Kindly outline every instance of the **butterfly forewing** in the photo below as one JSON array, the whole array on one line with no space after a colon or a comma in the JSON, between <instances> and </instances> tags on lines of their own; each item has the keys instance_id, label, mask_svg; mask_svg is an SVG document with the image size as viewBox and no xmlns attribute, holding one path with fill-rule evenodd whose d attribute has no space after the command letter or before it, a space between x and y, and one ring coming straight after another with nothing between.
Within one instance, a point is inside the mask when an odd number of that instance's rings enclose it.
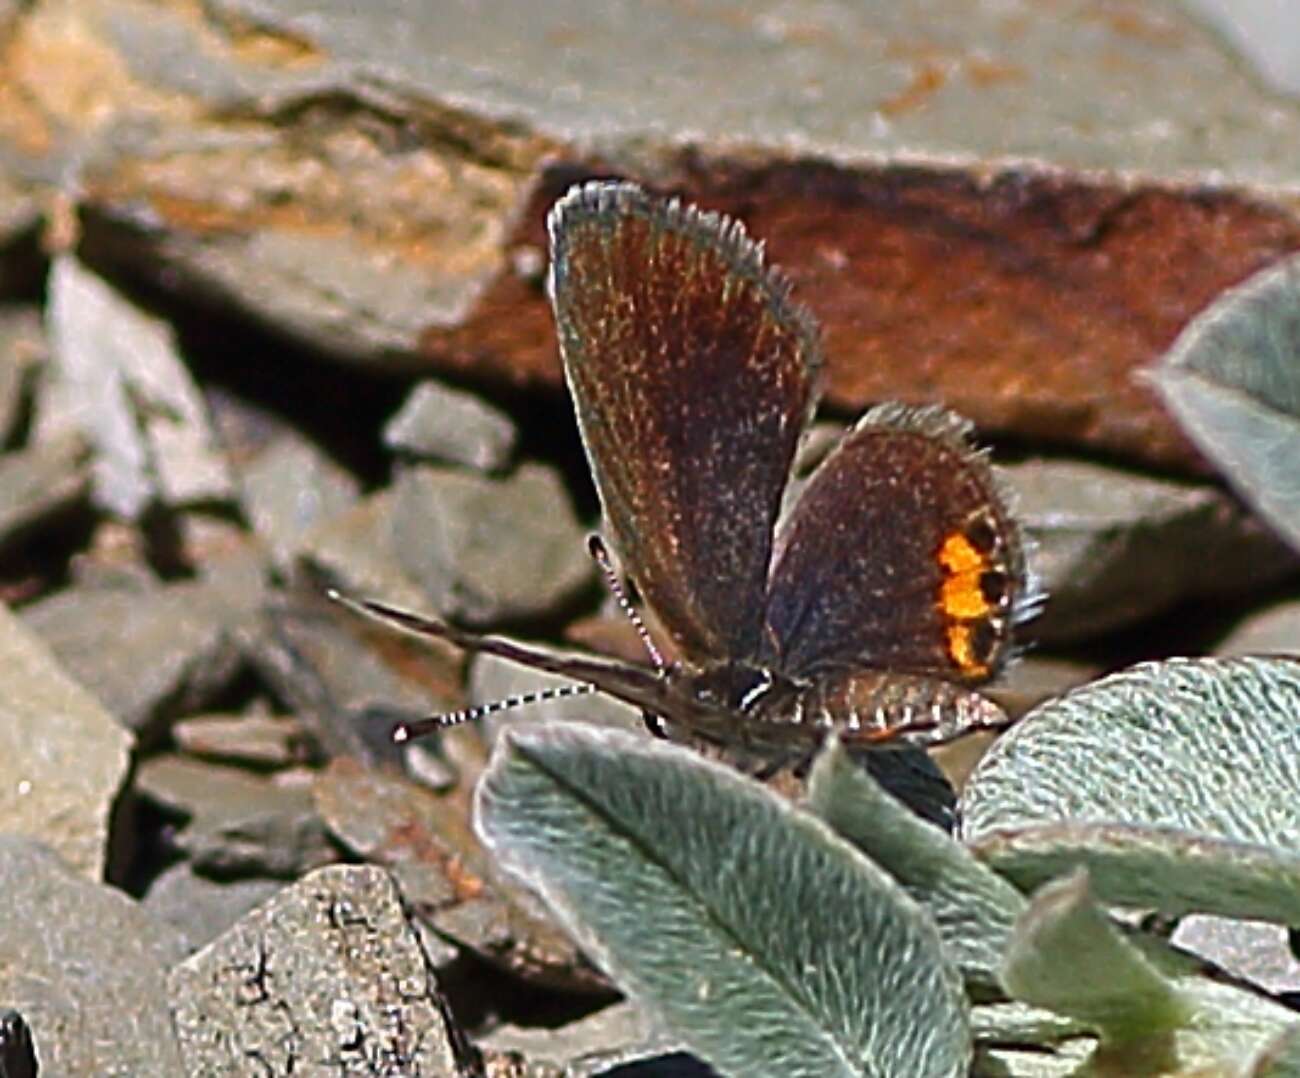
<instances>
[{"instance_id":1,"label":"butterfly forewing","mask_svg":"<svg viewBox=\"0 0 1300 1078\"><path fill-rule=\"evenodd\" d=\"M749 657L758 650L774 526L795 449L814 402L814 380L819 360L817 333L809 316L788 298L785 282L762 264L761 251L735 223L650 196L628 183L591 183L571 191L551 212L552 295L566 377L607 523L625 568L685 657L694 662Z\"/></svg>"},{"instance_id":2,"label":"butterfly forewing","mask_svg":"<svg viewBox=\"0 0 1300 1078\"><path fill-rule=\"evenodd\" d=\"M855 666L935 676L974 685L990 679L1005 660L1012 620L1023 589L1024 570L1017 528L1004 505L989 464L965 442L968 423L946 410L888 405L869 411L814 473L781 529L765 614L777 653L775 665L797 677L823 667Z\"/></svg>"}]
</instances>

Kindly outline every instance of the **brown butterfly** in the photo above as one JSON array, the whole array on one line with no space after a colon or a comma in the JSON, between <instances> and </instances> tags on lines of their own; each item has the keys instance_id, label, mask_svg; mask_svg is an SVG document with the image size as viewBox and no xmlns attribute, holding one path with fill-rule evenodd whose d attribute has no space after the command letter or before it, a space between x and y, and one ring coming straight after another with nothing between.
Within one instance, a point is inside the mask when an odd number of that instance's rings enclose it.
<instances>
[{"instance_id":1,"label":"brown butterfly","mask_svg":"<svg viewBox=\"0 0 1300 1078\"><path fill-rule=\"evenodd\" d=\"M885 404L868 411L815 470L783 521L778 521L797 446L814 410L820 354L817 326L739 223L619 182L591 182L571 189L549 212L550 290L567 380L609 535L627 573L672 641L678 661L645 667L608 659L558 654L505 638L479 635L373 601L342 600L354 608L414 631L569 677L578 684L536 698L599 690L641 708L652 728L715 744L784 749L814 746L832 728L850 745L934 744L974 728L1006 725L1004 712L973 689L994 677L1008 658L1013 628L1034 606L1019 531L985 457L970 447L968 422L946 409ZM491 706L403 724L394 735L403 740L497 709Z\"/></svg>"}]
</instances>

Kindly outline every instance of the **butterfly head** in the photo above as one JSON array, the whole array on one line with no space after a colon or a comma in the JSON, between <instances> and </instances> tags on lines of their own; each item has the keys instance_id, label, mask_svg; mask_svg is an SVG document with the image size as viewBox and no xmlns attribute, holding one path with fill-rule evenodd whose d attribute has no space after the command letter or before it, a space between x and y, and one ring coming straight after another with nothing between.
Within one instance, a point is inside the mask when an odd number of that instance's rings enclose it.
<instances>
[{"instance_id":1,"label":"butterfly head","mask_svg":"<svg viewBox=\"0 0 1300 1078\"><path fill-rule=\"evenodd\" d=\"M766 666L742 662L724 662L701 667L673 666L663 672L665 694L667 698L666 717L706 737L723 737L731 741L760 725L798 723L802 687L789 678Z\"/></svg>"}]
</instances>

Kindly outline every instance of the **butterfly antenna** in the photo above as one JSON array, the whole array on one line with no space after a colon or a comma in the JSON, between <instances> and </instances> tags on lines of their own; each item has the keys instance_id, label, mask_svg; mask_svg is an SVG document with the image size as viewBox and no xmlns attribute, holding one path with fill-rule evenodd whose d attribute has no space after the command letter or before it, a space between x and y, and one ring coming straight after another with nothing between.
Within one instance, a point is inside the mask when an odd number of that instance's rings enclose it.
<instances>
[{"instance_id":1,"label":"butterfly antenna","mask_svg":"<svg viewBox=\"0 0 1300 1078\"><path fill-rule=\"evenodd\" d=\"M496 713L543 702L589 694L596 691L595 686L585 683L572 683L510 696L465 709L433 715L415 721L399 723L393 730L391 736L395 743L404 743L431 733L481 719Z\"/></svg>"},{"instance_id":2,"label":"butterfly antenna","mask_svg":"<svg viewBox=\"0 0 1300 1078\"><path fill-rule=\"evenodd\" d=\"M460 647L497 656L564 676L573 676L575 661L549 657L533 649L502 638L483 637L426 617L371 600L351 598L334 588L328 588L326 594L332 600L357 614L397 626L419 635L446 640ZM599 690L593 682L576 680L570 683L529 692L455 711L434 715L397 725L391 735L395 742L401 743L506 710L531 704L588 694ZM600 680L601 669L595 669L592 675Z\"/></svg>"},{"instance_id":3,"label":"butterfly antenna","mask_svg":"<svg viewBox=\"0 0 1300 1078\"><path fill-rule=\"evenodd\" d=\"M632 623L646 650L656 671L662 674L667 668L662 654L655 644L642 618L630 601L615 569L607 547L600 535L593 533L588 538L588 552L600 569L605 579L607 587L614 596L625 616ZM667 739L669 735L662 717L647 709L641 708L641 719L652 736L661 739Z\"/></svg>"},{"instance_id":4,"label":"butterfly antenna","mask_svg":"<svg viewBox=\"0 0 1300 1078\"><path fill-rule=\"evenodd\" d=\"M662 672L667 668L662 654L655 644L642 618L630 601L614 566L608 550L602 538L597 534L592 534L588 538L587 544L589 553L600 569L604 577L608 588L615 598L623 613L632 624L643 644L656 670Z\"/></svg>"}]
</instances>

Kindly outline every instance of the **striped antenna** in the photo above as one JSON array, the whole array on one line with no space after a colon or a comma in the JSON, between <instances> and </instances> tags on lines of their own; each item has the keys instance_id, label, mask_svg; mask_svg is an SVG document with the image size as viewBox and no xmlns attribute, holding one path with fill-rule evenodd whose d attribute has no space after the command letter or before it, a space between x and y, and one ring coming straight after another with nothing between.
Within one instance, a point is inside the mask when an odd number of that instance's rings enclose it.
<instances>
[{"instance_id":1,"label":"striped antenna","mask_svg":"<svg viewBox=\"0 0 1300 1078\"><path fill-rule=\"evenodd\" d=\"M599 534L593 532L587 539L588 552L601 570L608 588L615 598L623 613L634 627L643 644L656 671L662 674L668 667L661 653L655 644L642 618L629 599L603 540ZM658 739L668 739L668 729L662 717L647 709L641 708L641 718L648 731Z\"/></svg>"},{"instance_id":2,"label":"striped antenna","mask_svg":"<svg viewBox=\"0 0 1300 1078\"><path fill-rule=\"evenodd\" d=\"M614 566L607 547L599 534L593 533L588 537L587 544L589 554L596 562L604 576L607 587L614 596L624 614L632 624L643 644L656 671L663 672L666 668L666 663L661 653L655 644L642 618L630 601Z\"/></svg>"},{"instance_id":3,"label":"striped antenna","mask_svg":"<svg viewBox=\"0 0 1300 1078\"><path fill-rule=\"evenodd\" d=\"M604 657L559 654L506 637L478 634L417 613L372 600L347 596L332 587L326 590L327 597L355 613L400 628L415 635L441 639L472 652L494 655L534 669L572 679L570 683L529 692L455 711L437 714L397 725L392 732L393 741L401 743L495 713L530 704L602 692L640 708L647 727L658 736L667 736L663 721L656 712L663 697L666 663L625 595L603 543L597 538L588 545L625 612L636 626L656 668L652 670Z\"/></svg>"},{"instance_id":4,"label":"striped antenna","mask_svg":"<svg viewBox=\"0 0 1300 1078\"><path fill-rule=\"evenodd\" d=\"M475 721L496 713L528 705L589 694L597 691L594 686L586 683L572 683L514 695L465 709L435 715L410 722L404 722L397 725L391 735L394 742L403 743L436 731Z\"/></svg>"}]
</instances>

